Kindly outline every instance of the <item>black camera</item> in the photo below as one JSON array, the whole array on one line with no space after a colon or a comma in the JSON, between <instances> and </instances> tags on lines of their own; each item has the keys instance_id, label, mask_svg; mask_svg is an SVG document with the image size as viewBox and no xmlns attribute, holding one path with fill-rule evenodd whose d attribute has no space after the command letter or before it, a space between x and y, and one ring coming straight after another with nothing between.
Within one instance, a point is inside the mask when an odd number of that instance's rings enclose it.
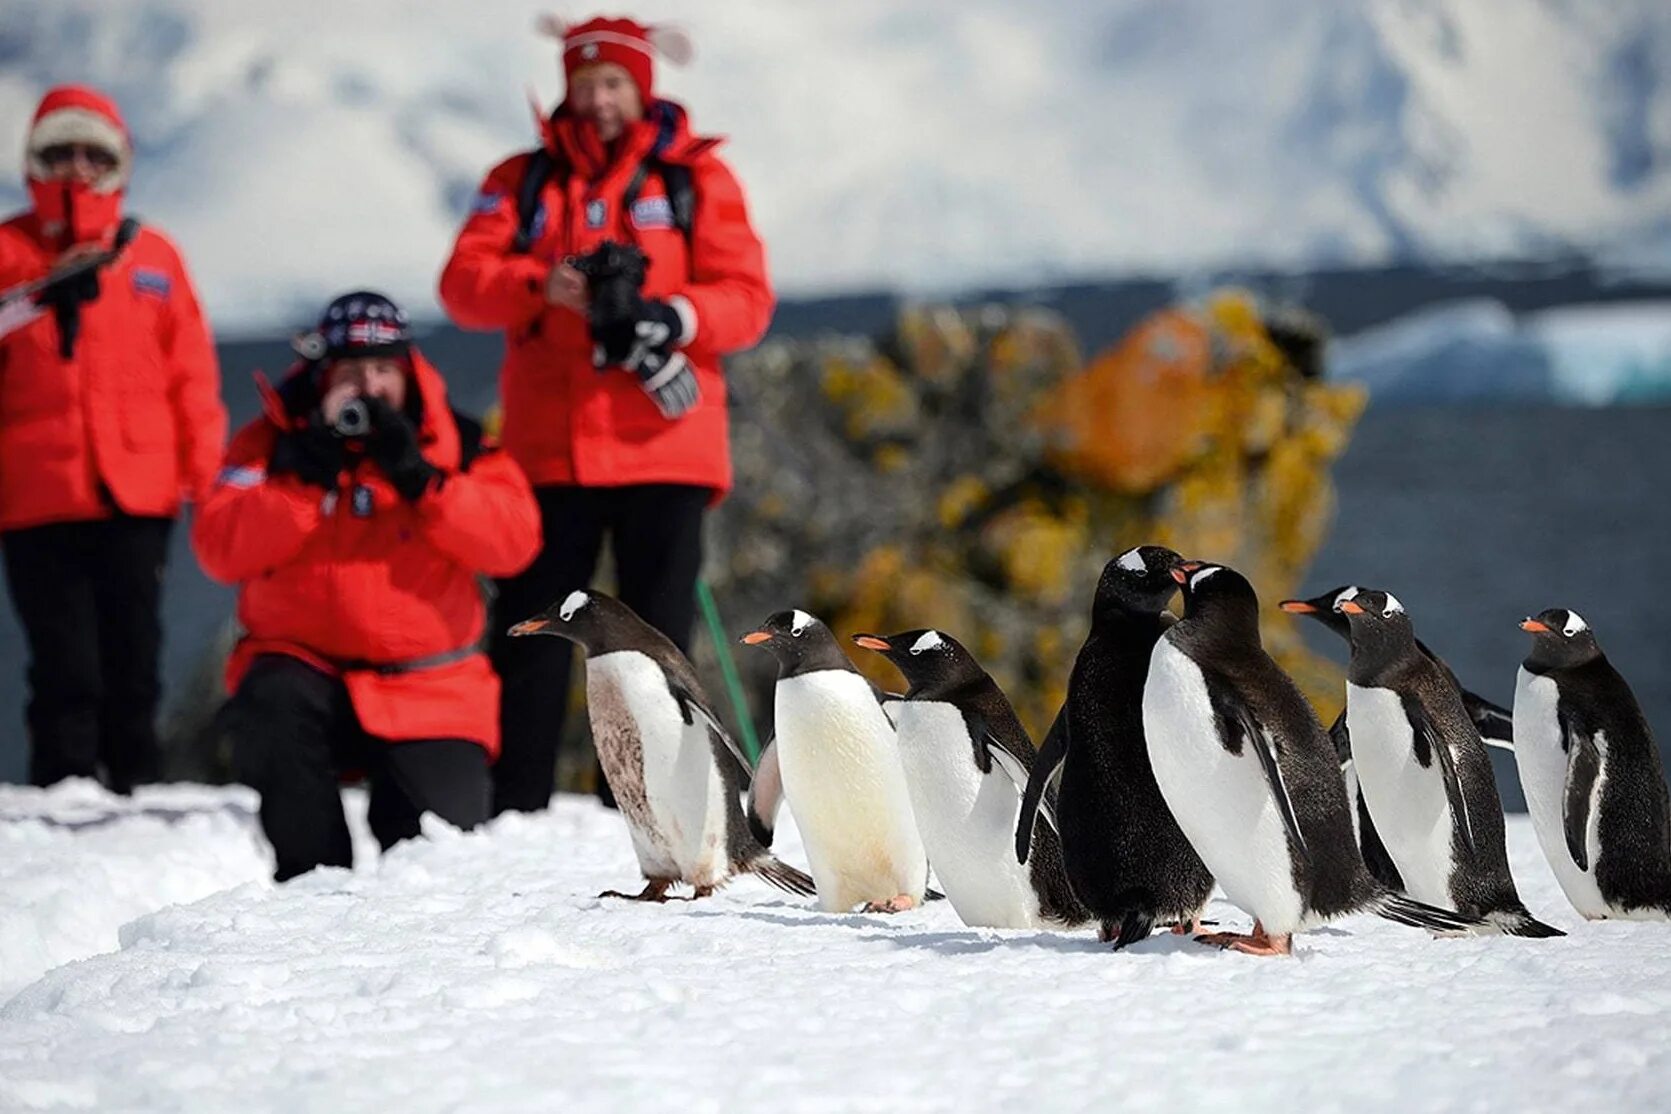
<instances>
[{"instance_id":1,"label":"black camera","mask_svg":"<svg viewBox=\"0 0 1671 1114\"><path fill-rule=\"evenodd\" d=\"M572 266L586 277L591 301L591 316L594 321L614 322L631 318L637 313L639 301L638 293L647 275L648 258L637 246L606 240L591 252L573 259Z\"/></svg>"},{"instance_id":2,"label":"black camera","mask_svg":"<svg viewBox=\"0 0 1671 1114\"><path fill-rule=\"evenodd\" d=\"M370 410L364 398L352 397L344 403L332 425L333 432L341 438L365 437L370 433L372 427Z\"/></svg>"}]
</instances>

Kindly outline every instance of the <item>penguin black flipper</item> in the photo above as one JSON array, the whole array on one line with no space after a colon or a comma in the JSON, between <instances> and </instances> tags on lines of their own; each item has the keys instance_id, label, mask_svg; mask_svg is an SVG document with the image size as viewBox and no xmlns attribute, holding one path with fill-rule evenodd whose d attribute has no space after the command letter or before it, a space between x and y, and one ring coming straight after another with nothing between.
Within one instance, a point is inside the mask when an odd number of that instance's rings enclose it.
<instances>
[{"instance_id":1,"label":"penguin black flipper","mask_svg":"<svg viewBox=\"0 0 1671 1114\"><path fill-rule=\"evenodd\" d=\"M1028 770L996 737L988 734L983 742L987 757L1006 775L1015 787L1018 793L1025 794L1030 778ZM1048 789L1038 803L1038 814L1059 837L1060 831L1051 794Z\"/></svg>"},{"instance_id":2,"label":"penguin black flipper","mask_svg":"<svg viewBox=\"0 0 1671 1114\"><path fill-rule=\"evenodd\" d=\"M775 822L782 798L782 781L775 735L766 743L749 787L745 815L750 831L762 847L770 849L775 833Z\"/></svg>"},{"instance_id":3,"label":"penguin black flipper","mask_svg":"<svg viewBox=\"0 0 1671 1114\"><path fill-rule=\"evenodd\" d=\"M1592 736L1580 729L1564 712L1560 717L1564 743L1568 756L1563 798L1563 824L1567 848L1575 864L1582 870L1589 870L1587 836L1594 792L1601 768L1600 753Z\"/></svg>"},{"instance_id":4,"label":"penguin black flipper","mask_svg":"<svg viewBox=\"0 0 1671 1114\"><path fill-rule=\"evenodd\" d=\"M1513 751L1513 717L1510 711L1463 688L1461 694L1464 708L1487 746Z\"/></svg>"},{"instance_id":5,"label":"penguin black flipper","mask_svg":"<svg viewBox=\"0 0 1671 1114\"><path fill-rule=\"evenodd\" d=\"M1472 858L1476 853L1476 841L1470 813L1453 755L1426 711L1413 693L1405 693L1403 697L1404 710L1421 745L1415 749L1419 760L1423 746L1439 765L1445 793L1452 815L1457 822L1467 854Z\"/></svg>"},{"instance_id":6,"label":"penguin black flipper","mask_svg":"<svg viewBox=\"0 0 1671 1114\"><path fill-rule=\"evenodd\" d=\"M1251 747L1263 770L1268 786L1293 846L1301 859L1309 863L1310 854L1299 825L1296 811L1281 772L1279 756L1271 739L1260 727L1254 714L1229 686L1218 682L1208 674L1209 697L1225 748L1233 754L1240 754L1244 746Z\"/></svg>"},{"instance_id":7,"label":"penguin black flipper","mask_svg":"<svg viewBox=\"0 0 1671 1114\"><path fill-rule=\"evenodd\" d=\"M1347 723L1346 711L1344 706L1329 729L1329 736L1335 752L1340 769L1344 772L1352 763L1353 759L1351 750L1349 729Z\"/></svg>"},{"instance_id":8,"label":"penguin black flipper","mask_svg":"<svg viewBox=\"0 0 1671 1114\"><path fill-rule=\"evenodd\" d=\"M1016 834L1016 854L1018 863L1025 865L1028 861L1036 819L1050 782L1065 760L1069 743L1069 733L1065 707L1045 738L1035 761L1021 802Z\"/></svg>"},{"instance_id":9,"label":"penguin black flipper","mask_svg":"<svg viewBox=\"0 0 1671 1114\"><path fill-rule=\"evenodd\" d=\"M668 684L685 723L689 725L695 722L695 717L700 717L736 760L746 779L751 785L755 771L743 750L721 723L703 704L700 700L679 682L670 678Z\"/></svg>"}]
</instances>

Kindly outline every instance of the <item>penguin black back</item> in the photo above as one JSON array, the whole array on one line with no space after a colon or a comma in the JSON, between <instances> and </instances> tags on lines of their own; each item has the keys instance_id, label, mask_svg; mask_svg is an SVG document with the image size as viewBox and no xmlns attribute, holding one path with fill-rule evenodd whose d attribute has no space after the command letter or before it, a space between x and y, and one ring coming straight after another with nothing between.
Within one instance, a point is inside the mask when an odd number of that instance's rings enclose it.
<instances>
[{"instance_id":1,"label":"penguin black back","mask_svg":"<svg viewBox=\"0 0 1671 1114\"><path fill-rule=\"evenodd\" d=\"M1177 589L1171 573L1182 559L1165 547L1140 545L1105 564L1093 601L1090 632L1073 665L1065 704L1045 740L1023 803L1017 853L1024 858L1037 804L1058 766L1061 778L1055 809L1069 881L1077 898L1102 925L1102 937L1121 947L1145 938L1157 923L1193 920L1211 893L1212 877L1178 825L1155 782L1143 733L1142 692L1153 647L1172 621L1165 608Z\"/></svg>"}]
</instances>

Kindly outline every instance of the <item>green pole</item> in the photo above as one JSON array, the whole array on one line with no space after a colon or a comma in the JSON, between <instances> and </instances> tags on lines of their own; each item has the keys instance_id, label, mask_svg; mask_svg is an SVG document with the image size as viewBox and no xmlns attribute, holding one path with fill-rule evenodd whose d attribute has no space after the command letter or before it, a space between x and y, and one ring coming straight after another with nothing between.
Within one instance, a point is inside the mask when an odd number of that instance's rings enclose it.
<instances>
[{"instance_id":1,"label":"green pole","mask_svg":"<svg viewBox=\"0 0 1671 1114\"><path fill-rule=\"evenodd\" d=\"M730 646L713 594L706 580L698 579L696 587L697 598L716 651L726 688L741 730L743 748L752 763L759 763L760 748L743 689Z\"/></svg>"}]
</instances>

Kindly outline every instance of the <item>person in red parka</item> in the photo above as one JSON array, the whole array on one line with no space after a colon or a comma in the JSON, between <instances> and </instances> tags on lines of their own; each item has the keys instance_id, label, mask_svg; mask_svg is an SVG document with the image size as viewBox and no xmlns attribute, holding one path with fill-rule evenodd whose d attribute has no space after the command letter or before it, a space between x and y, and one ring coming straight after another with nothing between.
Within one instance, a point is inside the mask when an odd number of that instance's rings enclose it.
<instances>
[{"instance_id":1,"label":"person in red parka","mask_svg":"<svg viewBox=\"0 0 1671 1114\"><path fill-rule=\"evenodd\" d=\"M487 613L478 576L510 576L526 566L538 548L538 509L519 467L483 437L480 424L450 409L442 377L411 343L404 312L382 294L360 290L332 301L316 330L297 342L303 358L276 389L264 387L265 413L236 434L195 522L191 540L210 576L239 586L238 618L246 633L228 661L227 682L232 694L219 723L231 741L235 776L261 793L260 819L274 850L280 882L319 865L351 866L351 846L338 791L340 777L361 771L369 777L369 824L383 847L419 834L419 814L429 810L465 830L487 818L490 798L489 765L499 748L498 680L481 648Z\"/></svg>"},{"instance_id":2,"label":"person in red parka","mask_svg":"<svg viewBox=\"0 0 1671 1114\"><path fill-rule=\"evenodd\" d=\"M726 387L720 357L755 344L768 328L774 302L761 243L752 227L739 182L715 152L719 140L693 136L683 107L653 95L653 51L682 62L690 49L681 32L601 17L569 28L547 19L544 29L561 39L567 97L543 126L542 147L513 156L489 171L440 279L440 300L460 327L505 332L508 347L501 375L504 445L536 485L545 546L526 574L501 582L492 654L503 681L503 755L495 770L495 811L543 809L551 797L573 651L556 640L507 638L503 630L591 581L606 534L610 539L621 599L683 649L689 649L704 511L731 487ZM608 241L636 246L649 258L642 289L624 303L591 299L587 277L573 264Z\"/></svg>"},{"instance_id":3,"label":"person in red parka","mask_svg":"<svg viewBox=\"0 0 1671 1114\"><path fill-rule=\"evenodd\" d=\"M114 102L88 87L66 86L48 91L35 114L26 143L26 179L33 207L0 225L0 293L59 274L39 293L0 302L0 541L11 598L28 643L30 780L44 786L69 776L103 777L110 789L124 793L159 774L155 717L159 697L160 591L172 525L184 500L197 498L214 476L226 431L215 351L183 261L171 241L156 229L123 221L122 206L134 158L130 139ZM115 251L104 266L87 270L94 256ZM86 272L70 279L64 270L79 262Z\"/></svg>"}]
</instances>

